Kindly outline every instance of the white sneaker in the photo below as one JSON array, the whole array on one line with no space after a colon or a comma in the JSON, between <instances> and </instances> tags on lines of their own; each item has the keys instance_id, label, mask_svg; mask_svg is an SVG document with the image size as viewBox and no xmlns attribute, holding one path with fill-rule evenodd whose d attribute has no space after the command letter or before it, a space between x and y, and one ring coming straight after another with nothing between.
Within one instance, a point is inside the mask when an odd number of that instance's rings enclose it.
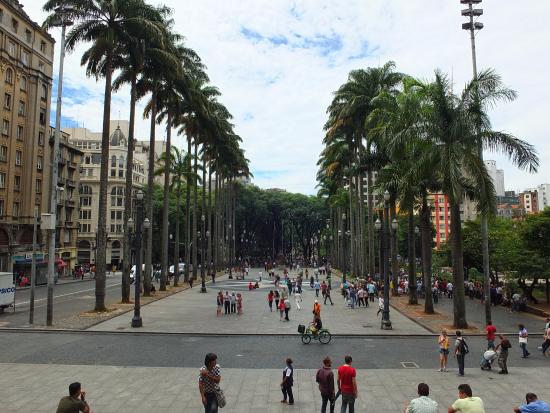
<instances>
[{"instance_id":1,"label":"white sneaker","mask_svg":"<svg viewBox=\"0 0 550 413\"><path fill-rule=\"evenodd\" d=\"M441 369L438 369L438 372L443 372L443 369L439 368Z\"/></svg>"}]
</instances>

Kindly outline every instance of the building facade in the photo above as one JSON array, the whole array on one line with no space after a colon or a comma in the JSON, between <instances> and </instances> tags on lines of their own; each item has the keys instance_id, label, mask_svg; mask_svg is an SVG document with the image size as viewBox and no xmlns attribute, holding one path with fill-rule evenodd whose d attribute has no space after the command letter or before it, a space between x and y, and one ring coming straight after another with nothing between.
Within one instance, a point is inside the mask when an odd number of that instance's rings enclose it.
<instances>
[{"instance_id":1,"label":"building facade","mask_svg":"<svg viewBox=\"0 0 550 413\"><path fill-rule=\"evenodd\" d=\"M523 209L524 209L526 214L539 213L538 194L537 190L528 190L519 194L520 204Z\"/></svg>"},{"instance_id":2,"label":"building facade","mask_svg":"<svg viewBox=\"0 0 550 413\"><path fill-rule=\"evenodd\" d=\"M37 24L31 20L17 0L0 0L0 98L3 98L0 141L0 271L18 271L15 266L28 264L32 243L33 226L35 213L48 212L49 206L43 200L43 192L46 188L45 183L45 172L48 167L45 160L48 142L54 47L54 39Z\"/></svg>"},{"instance_id":3,"label":"building facade","mask_svg":"<svg viewBox=\"0 0 550 413\"><path fill-rule=\"evenodd\" d=\"M60 136L59 147L57 191L56 230L56 258L58 262L58 268L63 276L71 273L77 263L77 229L78 217L80 173L79 173L81 158L84 153L71 143L69 134L62 132ZM49 205L51 197L51 168L46 168L42 194L42 205ZM49 148L44 157L47 166L53 160L53 147L55 128L49 127Z\"/></svg>"},{"instance_id":4,"label":"building facade","mask_svg":"<svg viewBox=\"0 0 550 413\"><path fill-rule=\"evenodd\" d=\"M79 206L78 216L77 261L81 264L94 264L96 255L96 243L99 203L100 176L101 162L101 133L95 133L83 128L67 128L66 132L70 133L72 143L83 152L80 165ZM106 261L109 266L119 267L122 261L122 252L124 225L124 207L126 200L125 188L126 170L126 160L128 152L128 142L124 130L128 131L128 121L111 121L110 128L109 164L107 198L107 240ZM147 173L146 165L136 157L133 163L133 181L135 190L145 185Z\"/></svg>"},{"instance_id":5,"label":"building facade","mask_svg":"<svg viewBox=\"0 0 550 413\"><path fill-rule=\"evenodd\" d=\"M485 160L484 162L493 183L495 190L496 196L505 196L504 181L504 171L501 169L497 169L496 161L492 160Z\"/></svg>"},{"instance_id":6,"label":"building facade","mask_svg":"<svg viewBox=\"0 0 550 413\"><path fill-rule=\"evenodd\" d=\"M538 205L539 211L543 211L546 208L550 207L550 184L541 184L536 188L537 194Z\"/></svg>"}]
</instances>

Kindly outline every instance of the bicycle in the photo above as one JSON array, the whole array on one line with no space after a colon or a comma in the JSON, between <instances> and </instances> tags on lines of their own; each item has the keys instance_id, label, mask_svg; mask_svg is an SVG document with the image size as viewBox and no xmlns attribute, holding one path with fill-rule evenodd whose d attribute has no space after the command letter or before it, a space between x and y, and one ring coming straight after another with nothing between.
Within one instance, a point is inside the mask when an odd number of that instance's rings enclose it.
<instances>
[{"instance_id":1,"label":"bicycle","mask_svg":"<svg viewBox=\"0 0 550 413\"><path fill-rule=\"evenodd\" d=\"M301 340L303 344L309 344L313 340L318 340L322 344L328 344L332 338L331 334L328 329L321 328L315 335L309 325L307 328L303 325L298 326L298 331L301 335Z\"/></svg>"}]
</instances>

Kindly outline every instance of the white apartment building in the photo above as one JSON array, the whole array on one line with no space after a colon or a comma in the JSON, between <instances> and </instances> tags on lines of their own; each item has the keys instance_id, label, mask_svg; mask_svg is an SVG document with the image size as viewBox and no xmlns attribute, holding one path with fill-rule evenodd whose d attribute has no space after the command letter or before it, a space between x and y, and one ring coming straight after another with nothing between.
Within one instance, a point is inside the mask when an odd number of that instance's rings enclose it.
<instances>
[{"instance_id":1,"label":"white apartment building","mask_svg":"<svg viewBox=\"0 0 550 413\"><path fill-rule=\"evenodd\" d=\"M496 161L492 160L485 160L484 162L495 187L495 192L497 196L505 196L504 181L504 171L501 169L497 169Z\"/></svg>"},{"instance_id":2,"label":"white apartment building","mask_svg":"<svg viewBox=\"0 0 550 413\"><path fill-rule=\"evenodd\" d=\"M550 184L541 184L536 188L538 201L538 205L539 211L543 211L545 208L550 207Z\"/></svg>"}]
</instances>

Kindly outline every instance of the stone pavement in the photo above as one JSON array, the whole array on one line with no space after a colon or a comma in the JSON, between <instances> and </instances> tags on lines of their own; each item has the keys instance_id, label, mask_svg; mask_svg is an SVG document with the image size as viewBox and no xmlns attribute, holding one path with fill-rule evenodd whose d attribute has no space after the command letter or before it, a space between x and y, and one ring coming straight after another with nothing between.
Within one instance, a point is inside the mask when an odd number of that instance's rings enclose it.
<instances>
[{"instance_id":1,"label":"stone pavement","mask_svg":"<svg viewBox=\"0 0 550 413\"><path fill-rule=\"evenodd\" d=\"M68 393L68 384L73 381L81 381L94 413L148 413L153 411L161 413L203 413L197 384L198 368L46 365L0 364L1 413L50 413L55 411L59 399ZM550 368L512 368L509 376L500 376L493 372L483 372L478 369L466 369L466 377L456 377L453 372L445 373L424 369L358 370L357 378L359 394L355 411L379 413L401 412L406 401L415 397L417 383L422 381L429 384L431 392L430 396L440 404L439 412L446 412L448 407L457 397L457 386L461 383L470 383L475 394L484 400L487 413L511 412L512 408L523 401L526 392L535 392L541 399L550 400ZM313 369L300 369L298 359L296 363L294 392L295 406L282 406L280 387L281 371L274 369L224 369L220 359L222 370L222 388L229 404L220 412L231 413L262 413L291 412L310 413L320 411L320 399ZM340 399L335 407L340 408Z\"/></svg>"},{"instance_id":2,"label":"stone pavement","mask_svg":"<svg viewBox=\"0 0 550 413\"><path fill-rule=\"evenodd\" d=\"M208 293L204 294L200 293L200 283L195 284L193 288L152 303L142 308L143 327L138 331L157 332L223 334L297 334L297 324L307 325L313 318L312 313L313 303L316 298L314 290L310 288L309 283L303 285L301 311L296 308L295 296L291 296L290 322L281 322L277 311L270 312L267 303L267 294L273 287L272 281L264 278L259 289L248 291L248 283L257 277L260 269L251 270L248 280L243 281L234 279L222 281L207 286ZM338 289L333 289L332 294L334 305L324 305L320 293L318 299L322 305L321 316L324 327L329 329L333 334L386 334L390 335L411 334L424 335L430 332L396 311L390 312L394 330L384 331L380 329L381 315L376 315L378 309L377 302L371 303L369 309L364 307L352 309L347 307ZM219 290L240 292L243 296L244 315L216 316L216 294ZM94 331L119 331L136 332L131 327L132 313L126 313L89 328Z\"/></svg>"}]
</instances>

